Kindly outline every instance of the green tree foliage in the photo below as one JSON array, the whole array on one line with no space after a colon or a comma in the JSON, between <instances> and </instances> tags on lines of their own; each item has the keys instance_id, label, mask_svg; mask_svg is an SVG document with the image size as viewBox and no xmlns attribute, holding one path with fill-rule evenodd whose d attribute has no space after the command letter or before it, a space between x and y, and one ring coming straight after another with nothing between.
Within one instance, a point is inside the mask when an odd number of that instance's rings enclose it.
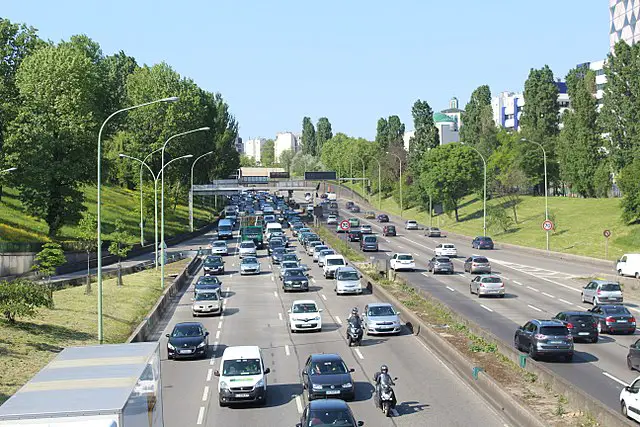
<instances>
[{"instance_id":1,"label":"green tree foliage","mask_svg":"<svg viewBox=\"0 0 640 427\"><path fill-rule=\"evenodd\" d=\"M280 167L284 168L287 172L290 172L291 166L292 161L295 154L292 149L287 149L289 150L284 150L281 154L279 159L279 163Z\"/></svg>"},{"instance_id":2,"label":"green tree foliage","mask_svg":"<svg viewBox=\"0 0 640 427\"><path fill-rule=\"evenodd\" d=\"M129 252L132 248L132 241L136 238L128 233L124 224L121 220L116 220L115 225L115 231L110 234L108 238L111 242L108 249L110 253L118 257L117 282L117 286L123 286L122 277L122 266L121 264L122 258L126 257Z\"/></svg>"},{"instance_id":3,"label":"green tree foliage","mask_svg":"<svg viewBox=\"0 0 640 427\"><path fill-rule=\"evenodd\" d=\"M86 287L85 294L88 295L91 293L90 262L90 257L92 252L97 250L97 219L95 215L86 212L84 216L80 221L78 225L78 237L81 248L87 252L87 266Z\"/></svg>"},{"instance_id":4,"label":"green tree foliage","mask_svg":"<svg viewBox=\"0 0 640 427\"><path fill-rule=\"evenodd\" d=\"M623 198L621 202L622 211L622 219L627 222L631 223L640 221L640 159L635 159L622 169L617 177L617 183L622 191L623 195Z\"/></svg>"},{"instance_id":5,"label":"green tree foliage","mask_svg":"<svg viewBox=\"0 0 640 427\"><path fill-rule=\"evenodd\" d=\"M16 76L16 84L19 90L22 103L19 113L10 126L10 131L5 146L10 162L19 168L11 177L20 191L20 198L28 213L46 221L49 227L49 235L54 237L63 225L77 223L83 210L83 194L80 190L80 186L95 179L95 160L98 107L96 96L100 85L98 68L83 51L68 44L44 46L25 58Z\"/></svg>"},{"instance_id":6,"label":"green tree foliage","mask_svg":"<svg viewBox=\"0 0 640 427\"><path fill-rule=\"evenodd\" d=\"M314 126L310 118L304 116L302 126L302 134L301 138L302 146L302 153L314 156L316 153L316 134Z\"/></svg>"},{"instance_id":7,"label":"green tree foliage","mask_svg":"<svg viewBox=\"0 0 640 427\"><path fill-rule=\"evenodd\" d=\"M15 324L17 317L34 317L39 307L53 308L54 304L51 292L47 286L33 282L23 278L19 278L12 281L0 281L0 311L10 324Z\"/></svg>"},{"instance_id":8,"label":"green tree foliage","mask_svg":"<svg viewBox=\"0 0 640 427\"><path fill-rule=\"evenodd\" d=\"M375 141L381 149L381 150L386 151L388 150L388 140L389 142L388 133L388 129L389 125L387 119L383 118L379 118L377 123L377 127Z\"/></svg>"},{"instance_id":9,"label":"green tree foliage","mask_svg":"<svg viewBox=\"0 0 640 427\"><path fill-rule=\"evenodd\" d=\"M315 155L319 157L322 152L322 147L324 143L333 137L332 127L329 119L325 117L322 117L318 120L316 130L316 150Z\"/></svg>"},{"instance_id":10,"label":"green tree foliage","mask_svg":"<svg viewBox=\"0 0 640 427\"><path fill-rule=\"evenodd\" d=\"M290 167L290 174L297 176L304 176L304 172L320 171L324 169L324 166L320 160L316 157L310 154L305 154L302 152L298 152L292 159Z\"/></svg>"},{"instance_id":11,"label":"green tree foliage","mask_svg":"<svg viewBox=\"0 0 640 427\"><path fill-rule=\"evenodd\" d=\"M240 155L240 167L256 167L257 165L255 158L254 158L244 154Z\"/></svg>"},{"instance_id":12,"label":"green tree foliage","mask_svg":"<svg viewBox=\"0 0 640 427\"><path fill-rule=\"evenodd\" d=\"M427 194L431 194L435 201L442 201L445 210L455 212L456 221L459 221L458 208L460 199L479 187L482 182L482 175L477 154L469 147L456 143L450 143L430 150L423 160L423 168L420 177L420 184Z\"/></svg>"},{"instance_id":13,"label":"green tree foliage","mask_svg":"<svg viewBox=\"0 0 640 427\"><path fill-rule=\"evenodd\" d=\"M439 134L438 130L435 126L433 116L433 111L427 101L421 101L419 98L414 104L412 108L412 112L415 134L410 138L408 154L410 168L415 175L419 175L421 166L421 160L428 150L432 149L439 146Z\"/></svg>"},{"instance_id":14,"label":"green tree foliage","mask_svg":"<svg viewBox=\"0 0 640 427\"><path fill-rule=\"evenodd\" d=\"M572 108L565 111L562 117L564 126L560 133L557 149L561 177L570 187L572 191L584 197L595 197L597 184L595 178L602 178L596 173L605 159L601 149L603 145L600 135L600 130L596 123L597 117L597 103L589 89L595 80L595 74L591 71L586 72L582 69L572 69L567 76L568 91L571 101Z\"/></svg>"},{"instance_id":15,"label":"green tree foliage","mask_svg":"<svg viewBox=\"0 0 640 427\"><path fill-rule=\"evenodd\" d=\"M262 147L261 150L261 165L264 167L271 167L275 165L275 145L274 140L268 139Z\"/></svg>"},{"instance_id":16,"label":"green tree foliage","mask_svg":"<svg viewBox=\"0 0 640 427\"><path fill-rule=\"evenodd\" d=\"M462 116L462 126L460 129L461 140L475 147L486 156L490 156L498 146L497 133L497 129L493 120L493 112L491 104L491 92L488 85L482 85L475 89L471 96L470 101L466 104L465 111Z\"/></svg>"},{"instance_id":17,"label":"green tree foliage","mask_svg":"<svg viewBox=\"0 0 640 427\"><path fill-rule=\"evenodd\" d=\"M402 145L405 131L405 126L397 115L388 116L388 119L380 118L377 124L377 130L375 142L382 152L388 151L393 144Z\"/></svg>"},{"instance_id":18,"label":"green tree foliage","mask_svg":"<svg viewBox=\"0 0 640 427\"><path fill-rule=\"evenodd\" d=\"M509 231L513 224L513 219L507 215L505 209L499 206L489 205L487 208L487 227L489 228L503 233Z\"/></svg>"},{"instance_id":19,"label":"green tree foliage","mask_svg":"<svg viewBox=\"0 0 640 427\"><path fill-rule=\"evenodd\" d=\"M51 276L55 274L56 268L62 265L67 261L63 251L61 245L57 243L50 242L43 245L43 248L35 257L36 264L32 268L44 276L49 280Z\"/></svg>"}]
</instances>

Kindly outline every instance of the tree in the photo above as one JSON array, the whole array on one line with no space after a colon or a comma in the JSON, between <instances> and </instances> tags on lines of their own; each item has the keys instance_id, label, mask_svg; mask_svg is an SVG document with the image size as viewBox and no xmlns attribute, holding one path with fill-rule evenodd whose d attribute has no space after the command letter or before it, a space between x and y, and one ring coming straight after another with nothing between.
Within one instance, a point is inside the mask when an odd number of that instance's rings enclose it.
<instances>
[{"instance_id":1,"label":"tree","mask_svg":"<svg viewBox=\"0 0 640 427\"><path fill-rule=\"evenodd\" d=\"M388 121L384 118L380 118L377 123L377 127L375 141L381 148L385 153L388 149L388 147L389 135L388 137L389 129L388 131L389 126Z\"/></svg>"},{"instance_id":2,"label":"tree","mask_svg":"<svg viewBox=\"0 0 640 427\"><path fill-rule=\"evenodd\" d=\"M298 152L292 159L290 167L290 174L297 176L304 176L304 172L311 171L321 171L324 167L319 159L309 154L305 154L302 152Z\"/></svg>"},{"instance_id":3,"label":"tree","mask_svg":"<svg viewBox=\"0 0 640 427\"><path fill-rule=\"evenodd\" d=\"M82 193L80 186L95 180L95 161L98 107L95 95L100 83L98 70L88 57L75 47L67 45L50 46L37 50L24 60L16 76L16 82L23 103L17 116L10 126L10 133L5 145L8 158L19 169L10 176L20 191L20 198L28 213L47 222L49 228L49 236L56 236L63 224L76 224L84 210Z\"/></svg>"},{"instance_id":4,"label":"tree","mask_svg":"<svg viewBox=\"0 0 640 427\"><path fill-rule=\"evenodd\" d=\"M117 286L123 286L122 275L122 268L121 264L122 258L126 257L132 247L131 243L134 239L134 236L127 232L124 223L120 220L116 220L115 225L115 231L109 235L109 239L111 242L108 249L110 253L118 257L117 280Z\"/></svg>"},{"instance_id":5,"label":"tree","mask_svg":"<svg viewBox=\"0 0 640 427\"><path fill-rule=\"evenodd\" d=\"M439 135L438 130L435 126L433 116L433 111L427 101L421 101L419 98L414 104L412 108L412 112L415 134L410 138L408 154L410 168L415 175L419 175L421 166L421 159L429 150L439 146Z\"/></svg>"},{"instance_id":6,"label":"tree","mask_svg":"<svg viewBox=\"0 0 640 427\"><path fill-rule=\"evenodd\" d=\"M387 123L388 123L387 133L388 141L387 147L390 147L395 144L403 144L403 140L405 131L405 126L397 115L389 116Z\"/></svg>"},{"instance_id":7,"label":"tree","mask_svg":"<svg viewBox=\"0 0 640 427\"><path fill-rule=\"evenodd\" d=\"M17 317L34 317L39 307L53 308L54 302L50 291L47 286L35 283L23 278L18 278L12 281L0 281L0 313L2 313L9 323L15 324Z\"/></svg>"},{"instance_id":8,"label":"tree","mask_svg":"<svg viewBox=\"0 0 640 427\"><path fill-rule=\"evenodd\" d=\"M240 167L256 167L257 163L254 157L250 157L244 154L240 155Z\"/></svg>"},{"instance_id":9,"label":"tree","mask_svg":"<svg viewBox=\"0 0 640 427\"><path fill-rule=\"evenodd\" d=\"M324 143L333 137L332 128L330 121L326 117L322 117L317 121L316 134L316 149L315 156L320 157Z\"/></svg>"},{"instance_id":10,"label":"tree","mask_svg":"<svg viewBox=\"0 0 640 427\"><path fill-rule=\"evenodd\" d=\"M87 213L80 221L77 229L79 242L82 249L86 251L87 255L87 266L86 287L85 294L87 295L91 294L90 260L91 253L97 250L97 219L93 214Z\"/></svg>"},{"instance_id":11,"label":"tree","mask_svg":"<svg viewBox=\"0 0 640 427\"><path fill-rule=\"evenodd\" d=\"M481 168L478 163L478 156L471 148L457 143L450 143L430 150L423 160L423 166L419 181L422 188L436 200L442 201L446 210L455 212L456 221L459 221L458 208L460 199L479 187L482 181Z\"/></svg>"},{"instance_id":12,"label":"tree","mask_svg":"<svg viewBox=\"0 0 640 427\"><path fill-rule=\"evenodd\" d=\"M61 245L57 243L50 242L45 244L44 244L42 249L35 257L36 264L32 268L47 278L48 282L51 276L55 274L56 268L66 263L67 261L63 251Z\"/></svg>"},{"instance_id":13,"label":"tree","mask_svg":"<svg viewBox=\"0 0 640 427\"><path fill-rule=\"evenodd\" d=\"M279 162L280 166L286 170L288 172L290 172L292 160L295 154L292 149L287 149L282 152L280 156Z\"/></svg>"},{"instance_id":14,"label":"tree","mask_svg":"<svg viewBox=\"0 0 640 427\"><path fill-rule=\"evenodd\" d=\"M465 111L462 115L462 125L460 129L461 140L475 147L486 156L490 156L493 150L497 148L498 142L496 137L497 129L493 120L493 110L491 104L491 92L488 85L481 85L473 91L470 100L465 107Z\"/></svg>"},{"instance_id":15,"label":"tree","mask_svg":"<svg viewBox=\"0 0 640 427\"><path fill-rule=\"evenodd\" d=\"M268 139L262 147L261 150L261 165L264 167L272 167L275 163L275 145L274 140Z\"/></svg>"},{"instance_id":16,"label":"tree","mask_svg":"<svg viewBox=\"0 0 640 427\"><path fill-rule=\"evenodd\" d=\"M302 140L302 152L305 154L316 155L316 135L314 127L312 122L309 117L304 117L302 127L302 134L301 138Z\"/></svg>"},{"instance_id":17,"label":"tree","mask_svg":"<svg viewBox=\"0 0 640 427\"><path fill-rule=\"evenodd\" d=\"M631 163L624 167L617 176L617 183L622 191L623 195L623 198L621 202L622 212L622 219L628 223L634 223L640 221L640 160L634 159Z\"/></svg>"}]
</instances>

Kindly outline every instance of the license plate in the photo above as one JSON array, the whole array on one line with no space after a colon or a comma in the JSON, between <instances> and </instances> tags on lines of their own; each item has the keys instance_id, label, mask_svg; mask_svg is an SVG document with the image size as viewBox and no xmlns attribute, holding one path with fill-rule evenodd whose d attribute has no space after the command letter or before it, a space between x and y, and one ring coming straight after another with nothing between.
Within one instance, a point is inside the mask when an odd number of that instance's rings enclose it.
<instances>
[{"instance_id":1,"label":"license plate","mask_svg":"<svg viewBox=\"0 0 640 427\"><path fill-rule=\"evenodd\" d=\"M627 323L627 320L617 320L617 323Z\"/></svg>"},{"instance_id":2,"label":"license plate","mask_svg":"<svg viewBox=\"0 0 640 427\"><path fill-rule=\"evenodd\" d=\"M293 287L298 287L298 288L302 285L298 284L294 284Z\"/></svg>"},{"instance_id":3,"label":"license plate","mask_svg":"<svg viewBox=\"0 0 640 427\"><path fill-rule=\"evenodd\" d=\"M578 335L581 336L585 336L589 335L589 332L579 332Z\"/></svg>"},{"instance_id":4,"label":"license plate","mask_svg":"<svg viewBox=\"0 0 640 427\"><path fill-rule=\"evenodd\" d=\"M193 351L189 350L179 350L179 353L182 354L189 354Z\"/></svg>"},{"instance_id":5,"label":"license plate","mask_svg":"<svg viewBox=\"0 0 640 427\"><path fill-rule=\"evenodd\" d=\"M551 341L548 343L553 344L563 344L563 342L561 341Z\"/></svg>"},{"instance_id":6,"label":"license plate","mask_svg":"<svg viewBox=\"0 0 640 427\"><path fill-rule=\"evenodd\" d=\"M340 391L338 390L328 390L327 389L326 394L331 395L335 395L340 394Z\"/></svg>"},{"instance_id":7,"label":"license plate","mask_svg":"<svg viewBox=\"0 0 640 427\"><path fill-rule=\"evenodd\" d=\"M234 395L236 396L234 397L239 398L248 398L250 395L247 393L239 393Z\"/></svg>"}]
</instances>

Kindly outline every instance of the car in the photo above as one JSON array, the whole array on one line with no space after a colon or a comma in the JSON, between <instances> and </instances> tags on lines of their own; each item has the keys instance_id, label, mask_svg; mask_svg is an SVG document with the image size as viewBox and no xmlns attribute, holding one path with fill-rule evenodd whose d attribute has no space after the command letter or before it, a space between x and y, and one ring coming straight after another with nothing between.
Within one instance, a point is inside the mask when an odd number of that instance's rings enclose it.
<instances>
[{"instance_id":1,"label":"car","mask_svg":"<svg viewBox=\"0 0 640 427\"><path fill-rule=\"evenodd\" d=\"M260 274L260 264L257 258L253 256L246 256L241 259L240 265L240 275L253 274Z\"/></svg>"},{"instance_id":2,"label":"car","mask_svg":"<svg viewBox=\"0 0 640 427\"><path fill-rule=\"evenodd\" d=\"M327 219L327 225L334 225L338 224L338 219L337 215L329 215Z\"/></svg>"},{"instance_id":3,"label":"car","mask_svg":"<svg viewBox=\"0 0 640 427\"><path fill-rule=\"evenodd\" d=\"M325 257L328 255L333 255L337 253L332 249L325 249L321 251L320 252L318 258L318 265L319 267L323 267L324 265Z\"/></svg>"},{"instance_id":4,"label":"car","mask_svg":"<svg viewBox=\"0 0 640 427\"><path fill-rule=\"evenodd\" d=\"M313 240L315 241L309 241L307 245L305 245L305 250L308 256L313 256L314 252L314 248L317 246L326 246L321 241L317 241Z\"/></svg>"},{"instance_id":5,"label":"car","mask_svg":"<svg viewBox=\"0 0 640 427\"><path fill-rule=\"evenodd\" d=\"M346 209L350 209L354 206L354 202L352 201L347 201L345 205Z\"/></svg>"},{"instance_id":6,"label":"car","mask_svg":"<svg viewBox=\"0 0 640 427\"><path fill-rule=\"evenodd\" d=\"M295 300L288 311L289 315L289 321L290 329L292 333L303 330L321 331L322 325L321 313L323 309L319 308L318 304L312 300Z\"/></svg>"},{"instance_id":7,"label":"car","mask_svg":"<svg viewBox=\"0 0 640 427\"><path fill-rule=\"evenodd\" d=\"M297 254L289 252L283 255L281 263L282 262L299 262L300 260Z\"/></svg>"},{"instance_id":8,"label":"car","mask_svg":"<svg viewBox=\"0 0 640 427\"><path fill-rule=\"evenodd\" d=\"M382 235L386 237L391 236L395 237L397 235L396 231L396 227L393 225L387 225L383 227Z\"/></svg>"},{"instance_id":9,"label":"car","mask_svg":"<svg viewBox=\"0 0 640 427\"><path fill-rule=\"evenodd\" d=\"M168 359L189 358L206 358L208 353L209 339L209 333L200 322L180 322L174 326L171 333L165 335L168 339L167 343Z\"/></svg>"},{"instance_id":10,"label":"car","mask_svg":"<svg viewBox=\"0 0 640 427\"><path fill-rule=\"evenodd\" d=\"M199 285L216 285L219 287L221 286L221 282L219 278L216 276L208 276L204 275L206 276L200 276L197 280L195 284L195 286L196 290Z\"/></svg>"},{"instance_id":11,"label":"car","mask_svg":"<svg viewBox=\"0 0 640 427\"><path fill-rule=\"evenodd\" d=\"M448 243L444 243L436 246L435 251L434 251L436 256L446 256L454 258L457 257L457 250L454 244Z\"/></svg>"},{"instance_id":12,"label":"car","mask_svg":"<svg viewBox=\"0 0 640 427\"><path fill-rule=\"evenodd\" d=\"M334 278L336 270L340 267L344 267L348 264L342 255L337 254L335 255L326 255L323 268L323 272L325 279Z\"/></svg>"},{"instance_id":13,"label":"car","mask_svg":"<svg viewBox=\"0 0 640 427\"><path fill-rule=\"evenodd\" d=\"M351 228L356 228L360 226L360 220L357 218L349 218L348 221Z\"/></svg>"},{"instance_id":14,"label":"car","mask_svg":"<svg viewBox=\"0 0 640 427\"><path fill-rule=\"evenodd\" d=\"M273 264L279 264L283 259L285 254L287 253L285 248L276 248L272 250L271 255L271 260Z\"/></svg>"},{"instance_id":15,"label":"car","mask_svg":"<svg viewBox=\"0 0 640 427\"><path fill-rule=\"evenodd\" d=\"M360 280L362 276L358 272L355 268L347 266L337 268L334 274L335 282L334 290L336 294L340 295L348 293L357 294L361 294L363 291L362 284Z\"/></svg>"},{"instance_id":16,"label":"car","mask_svg":"<svg viewBox=\"0 0 640 427\"><path fill-rule=\"evenodd\" d=\"M355 205L353 205L349 210L353 213L359 213L361 210L359 206Z\"/></svg>"},{"instance_id":17,"label":"car","mask_svg":"<svg viewBox=\"0 0 640 427\"><path fill-rule=\"evenodd\" d=\"M425 236L430 237L441 237L442 234L440 229L437 227L427 227L425 231Z\"/></svg>"},{"instance_id":18,"label":"car","mask_svg":"<svg viewBox=\"0 0 640 427\"><path fill-rule=\"evenodd\" d=\"M505 287L502 278L496 275L485 274L474 277L470 284L469 290L471 294L477 294L478 297L494 295L504 299L505 294Z\"/></svg>"},{"instance_id":19,"label":"car","mask_svg":"<svg viewBox=\"0 0 640 427\"><path fill-rule=\"evenodd\" d=\"M309 282L308 278L306 274L306 269L298 267L298 268L285 269L282 274L282 288L285 293L291 290L305 291L309 291Z\"/></svg>"},{"instance_id":20,"label":"car","mask_svg":"<svg viewBox=\"0 0 640 427\"><path fill-rule=\"evenodd\" d=\"M474 255L466 259L464 263L464 271L472 274L477 273L491 274L491 265L489 261L486 257Z\"/></svg>"},{"instance_id":21,"label":"car","mask_svg":"<svg viewBox=\"0 0 640 427\"><path fill-rule=\"evenodd\" d=\"M395 271L405 270L414 271L416 267L414 259L412 255L408 253L396 253L391 257L390 264L390 268Z\"/></svg>"},{"instance_id":22,"label":"car","mask_svg":"<svg viewBox=\"0 0 640 427\"><path fill-rule=\"evenodd\" d=\"M280 264L279 278L281 279L284 271L287 269L298 268L300 268L300 262L297 260L283 260Z\"/></svg>"},{"instance_id":23,"label":"car","mask_svg":"<svg viewBox=\"0 0 640 427\"><path fill-rule=\"evenodd\" d=\"M346 402L340 399L334 399L329 398L325 399L310 401L303 411L299 422L295 427L321 426L359 427L364 426L364 421L356 421L353 414Z\"/></svg>"},{"instance_id":24,"label":"car","mask_svg":"<svg viewBox=\"0 0 640 427\"><path fill-rule=\"evenodd\" d=\"M640 390L640 377L638 377L630 384L622 388L619 397L621 412L623 416L640 422L640 400L638 399Z\"/></svg>"},{"instance_id":25,"label":"car","mask_svg":"<svg viewBox=\"0 0 640 427\"><path fill-rule=\"evenodd\" d=\"M367 219L375 219L376 217L376 216L375 212L371 211L366 211L364 214L364 218Z\"/></svg>"},{"instance_id":26,"label":"car","mask_svg":"<svg viewBox=\"0 0 640 427\"><path fill-rule=\"evenodd\" d=\"M267 380L266 375L270 373L270 368L266 368L261 350L258 346L231 346L225 348L220 361L220 370L214 371L214 375L220 378L218 382L219 406L223 407L233 403L257 403L261 405L265 404L267 399Z\"/></svg>"},{"instance_id":27,"label":"car","mask_svg":"<svg viewBox=\"0 0 640 427\"><path fill-rule=\"evenodd\" d=\"M355 371L353 368L349 369L338 354L330 354L322 353L320 354L313 354L308 357L302 372L302 378L303 388L307 390L307 400L311 401L318 398L329 398L333 397L345 400L353 400L355 397L355 385L350 373Z\"/></svg>"},{"instance_id":28,"label":"car","mask_svg":"<svg viewBox=\"0 0 640 427\"><path fill-rule=\"evenodd\" d=\"M632 276L640 280L640 256L639 252L634 254L624 254L616 263L616 271L618 275L623 276Z\"/></svg>"},{"instance_id":29,"label":"car","mask_svg":"<svg viewBox=\"0 0 640 427\"><path fill-rule=\"evenodd\" d=\"M385 223L389 222L389 216L385 214L379 214L377 217L377 221L380 223Z\"/></svg>"},{"instance_id":30,"label":"car","mask_svg":"<svg viewBox=\"0 0 640 427\"><path fill-rule=\"evenodd\" d=\"M220 274L224 274L225 272L224 262L221 256L211 255L206 257L203 263L203 270L205 275Z\"/></svg>"},{"instance_id":31,"label":"car","mask_svg":"<svg viewBox=\"0 0 640 427\"><path fill-rule=\"evenodd\" d=\"M364 234L371 234L373 231L371 225L369 225L363 224L360 228L361 233Z\"/></svg>"},{"instance_id":32,"label":"car","mask_svg":"<svg viewBox=\"0 0 640 427\"><path fill-rule=\"evenodd\" d=\"M368 251L372 251L377 252L379 248L378 245L378 241L377 236L368 234L370 235L365 235L361 237L360 244L360 248L363 252Z\"/></svg>"},{"instance_id":33,"label":"car","mask_svg":"<svg viewBox=\"0 0 640 427\"><path fill-rule=\"evenodd\" d=\"M405 223L405 229L408 230L418 230L418 225L417 221L413 220L407 220Z\"/></svg>"},{"instance_id":34,"label":"car","mask_svg":"<svg viewBox=\"0 0 640 427\"><path fill-rule=\"evenodd\" d=\"M228 255L228 247L226 241L222 240L216 240L218 241L213 241L210 245L211 253L217 255Z\"/></svg>"},{"instance_id":35,"label":"car","mask_svg":"<svg viewBox=\"0 0 640 427\"><path fill-rule=\"evenodd\" d=\"M327 245L321 244L313 247L313 252L312 256L313 258L313 262L318 262L320 253L324 250L330 249L329 248Z\"/></svg>"},{"instance_id":36,"label":"car","mask_svg":"<svg viewBox=\"0 0 640 427\"><path fill-rule=\"evenodd\" d=\"M428 264L427 269L429 272L433 272L433 274L442 273L454 274L454 267L453 263L450 258L446 257L441 257L435 256L431 258Z\"/></svg>"},{"instance_id":37,"label":"car","mask_svg":"<svg viewBox=\"0 0 640 427\"><path fill-rule=\"evenodd\" d=\"M399 334L401 331L401 321L398 313L390 303L371 303L366 305L362 314L365 332L367 335L378 334Z\"/></svg>"},{"instance_id":38,"label":"car","mask_svg":"<svg viewBox=\"0 0 640 427\"><path fill-rule=\"evenodd\" d=\"M353 229L348 232L347 238L349 242L359 242L361 239L363 234L361 230L357 229Z\"/></svg>"},{"instance_id":39,"label":"car","mask_svg":"<svg viewBox=\"0 0 640 427\"><path fill-rule=\"evenodd\" d=\"M296 238L300 229L305 228L303 223L299 222L297 222L291 224L291 231L293 236Z\"/></svg>"},{"instance_id":40,"label":"car","mask_svg":"<svg viewBox=\"0 0 640 427\"><path fill-rule=\"evenodd\" d=\"M607 333L611 334L615 332L621 332L629 334L634 334L636 329L636 322L635 318L625 306L621 305L597 305L588 311L594 315L598 324L597 328L599 333Z\"/></svg>"},{"instance_id":41,"label":"car","mask_svg":"<svg viewBox=\"0 0 640 427\"><path fill-rule=\"evenodd\" d=\"M472 244L472 248L477 249L490 249L490 250L494 249L494 243L490 237L484 236L478 236L473 239Z\"/></svg>"},{"instance_id":42,"label":"car","mask_svg":"<svg viewBox=\"0 0 640 427\"><path fill-rule=\"evenodd\" d=\"M192 313L193 317L197 317L201 315L212 314L222 314L222 300L220 288L219 286L211 289L201 289L195 292L194 296L192 299ZM208 287L213 285L203 285Z\"/></svg>"},{"instance_id":43,"label":"car","mask_svg":"<svg viewBox=\"0 0 640 427\"><path fill-rule=\"evenodd\" d=\"M274 249L279 248L286 248L286 246L283 238L277 237L272 237L268 242L268 254L270 255Z\"/></svg>"},{"instance_id":44,"label":"car","mask_svg":"<svg viewBox=\"0 0 640 427\"><path fill-rule=\"evenodd\" d=\"M239 257L242 259L244 257L249 256L256 257L257 255L257 248L254 242L249 240L240 243L238 250Z\"/></svg>"},{"instance_id":45,"label":"car","mask_svg":"<svg viewBox=\"0 0 640 427\"><path fill-rule=\"evenodd\" d=\"M533 319L517 329L514 338L514 346L520 351L527 351L530 357L535 360L541 356L547 355L564 357L566 361L570 362L573 358L574 352L574 345L573 338L567 327L562 322L555 320L549 320Z\"/></svg>"},{"instance_id":46,"label":"car","mask_svg":"<svg viewBox=\"0 0 640 427\"><path fill-rule=\"evenodd\" d=\"M619 283L603 280L592 280L582 289L581 300L584 303L589 302L595 305L611 303L623 304L623 296L621 287Z\"/></svg>"},{"instance_id":47,"label":"car","mask_svg":"<svg viewBox=\"0 0 640 427\"><path fill-rule=\"evenodd\" d=\"M597 325L597 321L591 313L580 311L564 311L557 314L553 319L560 321L566 326L572 335L575 343L579 340L594 343L598 343L599 335Z\"/></svg>"},{"instance_id":48,"label":"car","mask_svg":"<svg viewBox=\"0 0 640 427\"><path fill-rule=\"evenodd\" d=\"M627 367L631 370L640 370L640 338L633 343L629 347L627 358Z\"/></svg>"}]
</instances>

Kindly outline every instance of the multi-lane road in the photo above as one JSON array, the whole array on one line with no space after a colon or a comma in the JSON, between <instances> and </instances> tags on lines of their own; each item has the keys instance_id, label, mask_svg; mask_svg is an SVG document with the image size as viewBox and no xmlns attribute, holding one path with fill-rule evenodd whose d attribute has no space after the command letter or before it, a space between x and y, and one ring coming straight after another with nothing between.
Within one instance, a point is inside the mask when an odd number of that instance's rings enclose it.
<instances>
[{"instance_id":1,"label":"multi-lane road","mask_svg":"<svg viewBox=\"0 0 640 427\"><path fill-rule=\"evenodd\" d=\"M310 292L283 294L277 275L265 251L259 251L262 273L256 276L241 276L238 272L239 260L235 254L236 243L229 245L234 254L226 256L226 273L223 277L224 314L220 317L198 318L210 332L211 345L210 356L205 360L166 360L166 338L160 338L163 353L162 372L165 425L169 427L199 426L295 426L306 403L301 384L301 371L307 357L313 353L339 353L350 368L355 368L356 398L350 405L357 419L369 426L414 426L435 425L458 426L476 425L489 426L508 426L505 420L482 399L468 388L457 376L416 337L406 332L399 336L365 337L361 347L349 347L346 342L344 322L352 307L357 306L362 310L365 304L377 300L371 295L337 297L333 291L332 281L324 279L320 269L292 242L303 263L312 266ZM219 367L219 359L226 346L257 345L262 348L266 365L272 370L268 377L268 398L264 407L220 407L218 403L217 379L213 374ZM323 331L316 333L290 333L287 323L287 310L295 299L314 299L323 309ZM374 374L383 363L388 364L392 375L399 378L395 388L398 399L397 414L388 420L375 408L372 398ZM161 337L170 331L176 322L192 320L191 309L192 286L180 297Z\"/></svg>"},{"instance_id":2,"label":"multi-lane road","mask_svg":"<svg viewBox=\"0 0 640 427\"><path fill-rule=\"evenodd\" d=\"M367 254L376 258L387 257L396 252L405 252L414 254L418 270L401 274L408 282L429 292L458 312L496 335L507 343L512 343L515 329L529 320L535 318L551 318L559 312L569 310L588 310L592 305L581 303L580 290L586 281L580 278L604 272L614 273L599 265L581 261L560 260L521 250L482 250L472 249L470 240L455 238L427 238L422 230L410 231L404 230L404 223L400 218L390 215L392 223L396 225L398 237L380 237L380 252ZM598 344L576 344L576 353L572 363L545 362L550 369L614 409L619 410L618 398L621 388L637 377L638 373L627 370L626 357L629 346L639 338L637 333L633 335L601 335ZM490 260L494 273L500 274L505 281L507 295L504 299L480 298L469 293L469 284L473 276L463 271L463 260L474 254L484 255ZM454 261L456 275L434 275L426 270L428 260L433 256L436 245L443 242L454 243L458 250L458 256ZM365 220L362 214L354 214L342 208L340 214L342 218L359 217L362 223L371 225L374 232L380 234L383 225L373 220ZM634 314L640 315L640 309L632 300L625 303Z\"/></svg>"}]
</instances>

